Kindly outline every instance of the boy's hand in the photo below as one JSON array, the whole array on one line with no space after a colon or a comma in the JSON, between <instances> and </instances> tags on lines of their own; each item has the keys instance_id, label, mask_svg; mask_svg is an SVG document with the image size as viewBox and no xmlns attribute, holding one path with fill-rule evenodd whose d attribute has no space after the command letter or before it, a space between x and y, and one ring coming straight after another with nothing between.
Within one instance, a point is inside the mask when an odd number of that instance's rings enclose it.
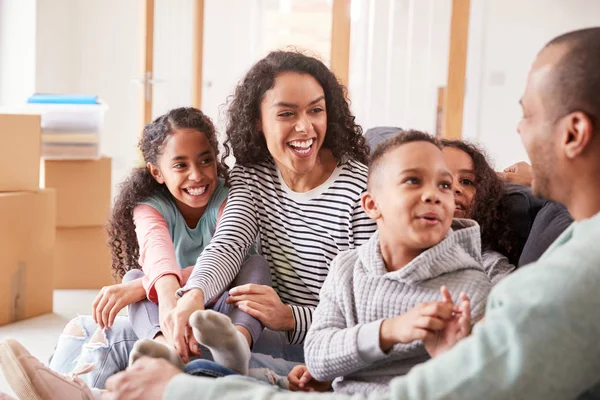
<instances>
[{"instance_id":1,"label":"boy's hand","mask_svg":"<svg viewBox=\"0 0 600 400\"><path fill-rule=\"evenodd\" d=\"M425 340L435 338L438 331L442 330L446 326L446 322L450 320L455 312L459 312L458 308L452 303L444 302L431 302L427 303L421 303L406 313L394 318L384 320L380 329L380 347L385 352L389 351L397 343L407 344L417 340Z\"/></svg>"},{"instance_id":2,"label":"boy's hand","mask_svg":"<svg viewBox=\"0 0 600 400\"><path fill-rule=\"evenodd\" d=\"M137 279L132 281L103 287L95 299L92 306L92 314L94 321L102 329L111 327L118 313L125 307L136 302L143 300L146 296L141 279Z\"/></svg>"},{"instance_id":3,"label":"boy's hand","mask_svg":"<svg viewBox=\"0 0 600 400\"><path fill-rule=\"evenodd\" d=\"M322 382L314 380L310 374L306 365L297 365L292 369L288 375L289 390L293 391L318 392L325 392L331 390L331 382Z\"/></svg>"},{"instance_id":4,"label":"boy's hand","mask_svg":"<svg viewBox=\"0 0 600 400\"><path fill-rule=\"evenodd\" d=\"M471 318L470 301L467 295L462 291L459 297L460 299L459 312L455 314L450 321L447 321L445 328L438 332L435 337L424 340L424 344L427 351L431 357L435 357L451 349L456 343L469 335L471 331ZM446 287L442 285L441 292L444 302L454 305L451 295Z\"/></svg>"}]
</instances>

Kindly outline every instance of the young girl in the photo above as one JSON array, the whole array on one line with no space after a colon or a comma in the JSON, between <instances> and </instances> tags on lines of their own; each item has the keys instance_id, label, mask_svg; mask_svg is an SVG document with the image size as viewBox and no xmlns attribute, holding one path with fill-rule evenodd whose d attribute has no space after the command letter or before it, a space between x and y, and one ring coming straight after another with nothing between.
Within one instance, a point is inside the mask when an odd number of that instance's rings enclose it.
<instances>
[{"instance_id":1,"label":"young girl","mask_svg":"<svg viewBox=\"0 0 600 400\"><path fill-rule=\"evenodd\" d=\"M454 178L454 184L453 188L456 206L454 214L455 218L468 218L474 220L480 225L481 235L483 264L491 280L494 284L514 270L515 266L508 259L516 263L517 238L508 219L508 206L503 184L489 164L483 152L475 146L460 140L442 140L443 151L446 162Z\"/></svg>"},{"instance_id":2,"label":"young girl","mask_svg":"<svg viewBox=\"0 0 600 400\"><path fill-rule=\"evenodd\" d=\"M176 306L175 293L187 280L196 260L213 236L219 217L225 206L228 191L223 184L227 173L218 160L218 144L213 124L201 111L191 108L178 108L157 119L145 128L140 147L147 167L136 171L123 184L115 205L109 227L110 239L113 249L113 269L115 274L134 287L142 285L147 299L129 306L129 318L136 335L141 339L153 339L164 344L172 342L172 332L163 332L159 322L159 315L163 317ZM261 322L225 303L227 292L208 306L214 310L229 315L238 332L219 332L219 336L228 346L203 343L209 347L215 360L226 366L243 373L250 356L249 346L257 340L263 328ZM199 351L194 335L188 335L188 350L179 354L172 349L146 340L137 343L130 356L130 364L141 355L163 356L183 368L180 358L187 362L189 354L199 355ZM266 262L259 257L249 259L233 282L234 286L250 283L268 284L270 279ZM97 322L109 307L114 315L116 310L110 305L118 299L101 293L94 307ZM236 365L230 361L232 357L246 361ZM208 323L197 331L210 330ZM143 272L138 269L127 270L142 265ZM207 339L215 332L206 332Z\"/></svg>"},{"instance_id":3,"label":"young girl","mask_svg":"<svg viewBox=\"0 0 600 400\"><path fill-rule=\"evenodd\" d=\"M186 281L196 260L215 232L218 217L226 202L228 189L224 186L226 175L218 160L218 144L213 124L200 110L178 107L145 126L139 145L147 167L136 169L123 184L114 206L108 229L113 253L113 272L124 282L103 289L93 304L94 317L79 317L68 325L60 339L49 369L31 357L14 341L1 348L14 365L7 379L17 394L26 389L33 390L43 398L72 398L74 391L81 392L79 399L90 390L84 385L75 385L71 379L53 372L77 374L95 368L81 377L90 387L103 388L106 377L126 368L122 363L131 352L130 363L143 354L168 358L172 363L181 366L180 357L187 360L188 354L199 354L199 349L192 333L188 334L189 350L180 356L169 345L173 333L161 329L161 320L176 304L175 293ZM216 361L242 374L246 374L251 346L262 332L263 327L260 321L227 304L227 292L206 307L230 316L234 329L214 332L210 324L192 324ZM270 285L270 275L266 261L257 255L247 259L233 282L234 286L250 283ZM128 305L130 326L125 327L122 318L116 318L116 314ZM36 364L34 368L26 368L21 363ZM233 359L246 361L239 364L231 363Z\"/></svg>"},{"instance_id":4,"label":"young girl","mask_svg":"<svg viewBox=\"0 0 600 400\"><path fill-rule=\"evenodd\" d=\"M451 227L455 206L452 188L452 177L445 163L439 143L429 135L416 131L408 131L383 143L371 155L367 193L363 196L362 205L369 216L377 222L378 232L360 248L342 252L334 260L320 294L320 302L313 316L313 323L307 335L305 349L306 363L311 376L320 381L333 380L334 390L346 393L369 393L386 390L391 379L407 373L411 368L444 351L470 332L471 319L476 323L483 315L487 296L492 286L482 266L478 224L465 220L460 227ZM460 294L461 304L456 307L449 293Z\"/></svg>"}]
</instances>

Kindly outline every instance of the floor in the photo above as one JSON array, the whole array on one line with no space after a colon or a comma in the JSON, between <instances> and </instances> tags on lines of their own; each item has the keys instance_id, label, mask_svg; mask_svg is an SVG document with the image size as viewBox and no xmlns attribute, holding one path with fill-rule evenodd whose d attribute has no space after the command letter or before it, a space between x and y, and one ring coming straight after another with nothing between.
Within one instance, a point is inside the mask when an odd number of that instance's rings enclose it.
<instances>
[{"instance_id":1,"label":"floor","mask_svg":"<svg viewBox=\"0 0 600 400\"><path fill-rule=\"evenodd\" d=\"M29 350L32 354L46 363L52 353L57 339L67 322L78 315L90 314L92 302L97 294L98 290L56 290L54 294L53 314L48 314L0 327L0 341L9 338L15 338ZM0 391L14 396L2 374L0 372Z\"/></svg>"}]
</instances>

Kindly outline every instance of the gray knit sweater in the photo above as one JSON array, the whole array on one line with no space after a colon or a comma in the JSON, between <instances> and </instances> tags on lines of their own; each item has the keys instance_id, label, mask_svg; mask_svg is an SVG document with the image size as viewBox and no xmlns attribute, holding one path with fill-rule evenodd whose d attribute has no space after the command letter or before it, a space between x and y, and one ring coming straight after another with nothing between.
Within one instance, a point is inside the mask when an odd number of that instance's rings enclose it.
<instances>
[{"instance_id":1,"label":"gray knit sweater","mask_svg":"<svg viewBox=\"0 0 600 400\"><path fill-rule=\"evenodd\" d=\"M500 253L492 250L487 250L482 252L482 260L481 262L485 271L492 283L492 285L496 285L499 281L515 270L515 266L511 264L507 257ZM459 219L455 218L452 223L452 227L455 231L473 226L473 221L468 219Z\"/></svg>"},{"instance_id":2,"label":"gray knit sweater","mask_svg":"<svg viewBox=\"0 0 600 400\"><path fill-rule=\"evenodd\" d=\"M387 272L380 252L378 232L368 242L358 248L340 253L331 263L329 273L320 291L320 301L313 316L313 321L305 342L305 357L308 368L314 378L323 381L335 379L333 386L336 391L347 393L368 393L387 390L390 380L406 373L414 366L425 361L429 358L421 340L406 344L396 344L389 353L382 352L379 342L379 332L382 321L405 313L422 302L441 301L440 287L446 284L455 301L462 290L471 298L473 323L483 316L487 297L492 285L482 266L479 226L474 221L469 221L457 230L451 231L441 243L424 252L399 271Z\"/></svg>"}]
</instances>

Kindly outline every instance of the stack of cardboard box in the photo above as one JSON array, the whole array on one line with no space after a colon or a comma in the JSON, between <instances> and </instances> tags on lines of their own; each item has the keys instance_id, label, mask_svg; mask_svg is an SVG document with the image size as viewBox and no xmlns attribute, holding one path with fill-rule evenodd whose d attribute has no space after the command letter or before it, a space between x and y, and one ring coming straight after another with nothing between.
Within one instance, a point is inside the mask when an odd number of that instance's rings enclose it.
<instances>
[{"instance_id":1,"label":"stack of cardboard box","mask_svg":"<svg viewBox=\"0 0 600 400\"><path fill-rule=\"evenodd\" d=\"M42 190L39 186L40 156L40 115L18 115L0 114L0 204L0 325L51 312L53 301L54 255L56 224L56 193L52 190Z\"/></svg>"},{"instance_id":2,"label":"stack of cardboard box","mask_svg":"<svg viewBox=\"0 0 600 400\"><path fill-rule=\"evenodd\" d=\"M97 160L45 160L43 164L44 187L56 190L57 196L57 220L54 285L55 289L97 289L112 283L110 248L106 231L106 227L111 205L111 158L103 157Z\"/></svg>"}]
</instances>

